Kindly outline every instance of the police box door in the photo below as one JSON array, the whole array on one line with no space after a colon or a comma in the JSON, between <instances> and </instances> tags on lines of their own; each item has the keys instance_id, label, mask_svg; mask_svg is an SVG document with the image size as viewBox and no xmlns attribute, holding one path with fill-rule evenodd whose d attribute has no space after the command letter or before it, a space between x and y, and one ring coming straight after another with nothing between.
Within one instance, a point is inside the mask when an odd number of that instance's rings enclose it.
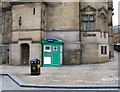
<instances>
[{"instance_id":1,"label":"police box door","mask_svg":"<svg viewBox=\"0 0 120 92\"><path fill-rule=\"evenodd\" d=\"M43 47L43 66L50 67L48 66L52 66L52 52L51 48L52 48L50 44L44 44Z\"/></svg>"},{"instance_id":2,"label":"police box door","mask_svg":"<svg viewBox=\"0 0 120 92\"><path fill-rule=\"evenodd\" d=\"M52 47L52 66L59 66L60 64L60 45L58 44L54 44Z\"/></svg>"}]
</instances>

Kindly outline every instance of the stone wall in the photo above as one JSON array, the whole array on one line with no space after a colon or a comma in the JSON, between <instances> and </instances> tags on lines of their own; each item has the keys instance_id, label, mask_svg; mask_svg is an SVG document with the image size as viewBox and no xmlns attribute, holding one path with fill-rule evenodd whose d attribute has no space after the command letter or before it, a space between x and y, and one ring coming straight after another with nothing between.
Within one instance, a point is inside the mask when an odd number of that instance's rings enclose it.
<instances>
[{"instance_id":1,"label":"stone wall","mask_svg":"<svg viewBox=\"0 0 120 92\"><path fill-rule=\"evenodd\" d=\"M12 16L11 11L4 11L3 14L3 28L2 39L5 39L1 42L5 43L7 43L11 42L11 38L12 24Z\"/></svg>"},{"instance_id":2,"label":"stone wall","mask_svg":"<svg viewBox=\"0 0 120 92\"><path fill-rule=\"evenodd\" d=\"M111 25L112 21L112 2L98 2L100 3L96 2L82 2L80 3L81 11L81 16L79 17L83 18L84 15L94 15L95 19L95 28L94 32L90 31L89 30L85 32L81 32L82 50L82 63L89 63L104 62L109 60L109 52L111 52L113 56L113 51L111 46L110 45L110 40L109 40L111 32L112 24ZM102 44L103 46L107 46L107 55L102 55L101 52L101 48ZM83 36L83 34L95 34L95 36ZM83 28L81 24L81 30L83 30ZM81 22L82 24L82 19L81 18Z\"/></svg>"},{"instance_id":3,"label":"stone wall","mask_svg":"<svg viewBox=\"0 0 120 92\"><path fill-rule=\"evenodd\" d=\"M61 39L64 43L64 64L70 64L91 63L102 62L108 61L109 57L109 39L109 29L108 22L112 16L111 13L108 16L108 3L106 2L80 2L80 6L79 5L79 3L70 3L66 2L68 3L50 3L50 6L48 6L47 11L48 16L47 17L47 30L49 30L49 32L47 32L46 37L49 38L51 37ZM86 16L86 14L90 15L93 14L95 17L95 28L94 32L91 31L81 32L81 44L79 41L80 33L79 31L71 31L74 30L79 30L79 25L80 27L80 31L83 29L82 26L82 21L84 13ZM100 51L102 51L98 48L102 48L98 45L101 44L102 44L108 47L107 52L108 50L108 54L104 56L101 56ZM86 36L88 37L83 36L83 34L95 34L95 36ZM80 8L80 26L79 23L79 9ZM104 14L104 18L102 19L101 14ZM83 10L85 8L89 10L83 11ZM109 16L109 18L106 17ZM73 12L68 12L71 11ZM74 24L69 24L72 23ZM81 46L82 43L82 48ZM94 11L95 10L97 11ZM50 31L51 30L53 31ZM77 62L74 62L75 61Z\"/></svg>"},{"instance_id":4,"label":"stone wall","mask_svg":"<svg viewBox=\"0 0 120 92\"><path fill-rule=\"evenodd\" d=\"M81 46L82 54L82 63L90 63L103 62L108 61L109 57L109 49L110 51L109 47L108 38L108 33L105 33L105 34L101 32L82 32L82 39L81 38L82 44L82 48ZM101 46L107 46L107 55L101 55ZM85 34L95 34L95 36L83 36Z\"/></svg>"},{"instance_id":5,"label":"stone wall","mask_svg":"<svg viewBox=\"0 0 120 92\"><path fill-rule=\"evenodd\" d=\"M51 3L53 2L49 3L49 4L47 8L47 28L48 32L46 34L46 38L50 38L51 37L55 38L60 39L64 42L64 59L63 63L66 64L80 64L80 51L79 34L79 19L78 21L79 17L79 11L78 13L79 9L79 3L75 2L61 2L63 3L58 2L54 3L55 2Z\"/></svg>"},{"instance_id":6,"label":"stone wall","mask_svg":"<svg viewBox=\"0 0 120 92\"><path fill-rule=\"evenodd\" d=\"M12 25L13 29L13 30L24 29L24 30L31 29L42 29L42 22L43 22L41 17L43 12L44 9L45 11L45 6L43 7L42 8L43 4L41 3L23 3L25 4L13 5L12 9L13 19L13 27ZM18 23L21 22L21 24ZM21 20L20 18L21 16Z\"/></svg>"},{"instance_id":7,"label":"stone wall","mask_svg":"<svg viewBox=\"0 0 120 92\"><path fill-rule=\"evenodd\" d=\"M10 64L19 65L21 65L22 56L21 55L22 51L21 48L21 44L25 44L25 43L29 45L29 62L28 60L29 64L31 59L36 59L36 58L41 60L41 45L40 41L45 38L46 32L45 34L46 28L46 5L40 2L41 3L32 2L34 3L30 2L32 3L20 3L14 4L13 2L12 11L13 16L12 33L12 41L10 51Z\"/></svg>"},{"instance_id":8,"label":"stone wall","mask_svg":"<svg viewBox=\"0 0 120 92\"><path fill-rule=\"evenodd\" d=\"M70 30L68 31L73 30L78 30L78 27L79 23L78 25L79 21L78 19L79 15L79 11L78 13L79 10L78 3L74 2L68 2L64 3L66 2L58 3L60 2L54 3L55 2L51 3L49 3L51 4L47 6L47 30Z\"/></svg>"},{"instance_id":9,"label":"stone wall","mask_svg":"<svg viewBox=\"0 0 120 92\"><path fill-rule=\"evenodd\" d=\"M9 61L9 44L11 41L11 34L12 24L11 11L10 4L7 2L0 2L1 3L0 7L1 5L0 10L1 11L0 18L0 29L1 39L0 37L2 45L1 47L0 45L1 50L2 49L0 53L1 55L0 56L2 60L2 63L8 63Z\"/></svg>"},{"instance_id":10,"label":"stone wall","mask_svg":"<svg viewBox=\"0 0 120 92\"><path fill-rule=\"evenodd\" d=\"M3 23L2 18L2 2L0 2L0 44L2 41L2 21ZM1 47L1 43L0 45Z\"/></svg>"},{"instance_id":11,"label":"stone wall","mask_svg":"<svg viewBox=\"0 0 120 92\"><path fill-rule=\"evenodd\" d=\"M13 23L12 28L13 26L12 38L12 42L17 41L18 43L18 44L12 44L11 45L11 60L14 59L12 60L16 62L20 61L20 43L21 41L18 39L23 39L26 41L22 41L22 43L29 43L25 39L28 38L32 38L30 44L29 42L30 48L30 58L28 59L37 58L41 59L41 44L39 43L34 44L33 41L40 41L46 38L56 38L62 40L64 43L64 64L71 64L90 63L103 62L108 61L109 57L109 51L112 51L112 47L109 46L109 42L110 42L109 38L111 33L112 24L111 23L112 19L110 18L112 17L111 2L110 4L106 2L80 2L80 7L78 2L49 2L47 6L46 6L42 3L28 3L13 5L12 9L13 17ZM89 31L83 31L83 15L94 15L95 17L95 30L93 31L87 30ZM101 55L101 46L107 46L107 55ZM13 48L18 49L15 51L19 50L17 55L18 56L14 58L14 54L15 50L13 50ZM82 36L85 34L95 34L95 36L86 36ZM37 53L35 56L35 52Z\"/></svg>"},{"instance_id":12,"label":"stone wall","mask_svg":"<svg viewBox=\"0 0 120 92\"><path fill-rule=\"evenodd\" d=\"M92 12L88 10L88 12L86 12L86 14L90 14L91 16L91 14L95 16L95 30L98 30L102 32L108 32L109 31L108 28L108 18L106 17L110 16L108 14L108 6L107 2L98 2L100 3L96 2L81 2L80 5L81 9L82 9L88 6L88 5L93 8L96 9L95 13L93 14ZM103 19L101 18L101 14L104 14L105 18Z\"/></svg>"},{"instance_id":13,"label":"stone wall","mask_svg":"<svg viewBox=\"0 0 120 92\"><path fill-rule=\"evenodd\" d=\"M29 49L29 61L28 61L30 65L30 60L34 59L38 58L37 59L41 60L41 43L32 43L32 41L30 40L28 41L18 41L18 43L11 44L10 49L10 59L9 63L15 65L21 65L21 58L22 60L21 51L21 44L25 43L29 44L30 48Z\"/></svg>"},{"instance_id":14,"label":"stone wall","mask_svg":"<svg viewBox=\"0 0 120 92\"><path fill-rule=\"evenodd\" d=\"M100 32L81 32L81 42L84 43L108 43L108 33ZM95 34L95 36L85 36L83 35L88 35L86 34Z\"/></svg>"},{"instance_id":15,"label":"stone wall","mask_svg":"<svg viewBox=\"0 0 120 92\"><path fill-rule=\"evenodd\" d=\"M21 38L25 38L23 39L28 38L32 38L33 41L40 41L41 40L41 36L42 32L41 34L42 31L38 30L34 31L34 30L30 31L16 31L12 32L12 41L17 41Z\"/></svg>"},{"instance_id":16,"label":"stone wall","mask_svg":"<svg viewBox=\"0 0 120 92\"><path fill-rule=\"evenodd\" d=\"M2 2L0 2L0 44L2 41Z\"/></svg>"},{"instance_id":17,"label":"stone wall","mask_svg":"<svg viewBox=\"0 0 120 92\"><path fill-rule=\"evenodd\" d=\"M68 31L62 30L58 31L50 31L46 33L46 38L56 38L62 40L64 43L64 59L63 64L80 64L80 56L81 58L80 53L81 53L80 50L79 33L79 31L75 31L69 30L71 31L66 30Z\"/></svg>"}]
</instances>

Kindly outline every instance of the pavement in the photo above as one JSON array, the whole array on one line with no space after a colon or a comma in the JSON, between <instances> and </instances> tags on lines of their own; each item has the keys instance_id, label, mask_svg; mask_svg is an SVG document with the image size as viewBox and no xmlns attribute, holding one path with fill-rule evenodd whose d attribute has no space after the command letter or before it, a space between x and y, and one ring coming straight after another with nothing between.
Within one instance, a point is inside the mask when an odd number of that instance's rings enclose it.
<instances>
[{"instance_id":1,"label":"pavement","mask_svg":"<svg viewBox=\"0 0 120 92\"><path fill-rule=\"evenodd\" d=\"M42 85L67 85L71 86L78 85L118 85L118 58L120 54L120 53L119 53L115 51L115 57L110 60L109 62L96 64L91 64L73 65L64 65L61 67L41 67L41 75L37 76L31 76L30 73L30 66L15 66L6 64L0 65L0 73L3 74L10 74L14 76L19 79L19 80L25 84Z\"/></svg>"}]
</instances>

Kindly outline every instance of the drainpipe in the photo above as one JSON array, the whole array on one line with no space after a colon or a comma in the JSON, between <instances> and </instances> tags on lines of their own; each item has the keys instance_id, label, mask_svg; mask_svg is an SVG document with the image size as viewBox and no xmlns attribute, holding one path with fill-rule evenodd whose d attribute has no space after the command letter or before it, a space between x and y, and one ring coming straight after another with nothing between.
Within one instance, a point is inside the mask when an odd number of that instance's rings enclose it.
<instances>
[{"instance_id":1,"label":"drainpipe","mask_svg":"<svg viewBox=\"0 0 120 92\"><path fill-rule=\"evenodd\" d=\"M42 40L42 6L41 9L41 23L40 27L41 33L41 42Z\"/></svg>"},{"instance_id":2,"label":"drainpipe","mask_svg":"<svg viewBox=\"0 0 120 92\"><path fill-rule=\"evenodd\" d=\"M79 42L81 42L81 36L80 25L81 27L80 22L80 0L79 2Z\"/></svg>"},{"instance_id":3,"label":"drainpipe","mask_svg":"<svg viewBox=\"0 0 120 92\"><path fill-rule=\"evenodd\" d=\"M81 25L80 21L81 23L80 18L80 0L79 1L79 36L80 48L80 64L82 64L82 49L81 36L81 27L80 29Z\"/></svg>"},{"instance_id":4,"label":"drainpipe","mask_svg":"<svg viewBox=\"0 0 120 92\"><path fill-rule=\"evenodd\" d=\"M5 24L4 20L4 16L3 9L4 5L1 1L2 5L2 7L1 11L2 17L1 15L2 19L2 25L1 23L2 29L2 31L1 29L2 33L1 37L2 41L1 39L2 47L2 57L3 55L4 50L3 47L3 38L4 26L4 22ZM3 63L3 58L0 59L1 63Z\"/></svg>"}]
</instances>

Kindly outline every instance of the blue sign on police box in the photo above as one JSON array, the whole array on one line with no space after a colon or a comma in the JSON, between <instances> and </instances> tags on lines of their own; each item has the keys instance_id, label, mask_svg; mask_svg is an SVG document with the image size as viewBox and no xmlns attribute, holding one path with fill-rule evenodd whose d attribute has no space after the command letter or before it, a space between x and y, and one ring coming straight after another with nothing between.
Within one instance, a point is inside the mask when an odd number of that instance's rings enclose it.
<instances>
[{"instance_id":1,"label":"blue sign on police box","mask_svg":"<svg viewBox=\"0 0 120 92\"><path fill-rule=\"evenodd\" d=\"M49 39L46 41L51 42L55 41L53 40L55 39Z\"/></svg>"}]
</instances>

